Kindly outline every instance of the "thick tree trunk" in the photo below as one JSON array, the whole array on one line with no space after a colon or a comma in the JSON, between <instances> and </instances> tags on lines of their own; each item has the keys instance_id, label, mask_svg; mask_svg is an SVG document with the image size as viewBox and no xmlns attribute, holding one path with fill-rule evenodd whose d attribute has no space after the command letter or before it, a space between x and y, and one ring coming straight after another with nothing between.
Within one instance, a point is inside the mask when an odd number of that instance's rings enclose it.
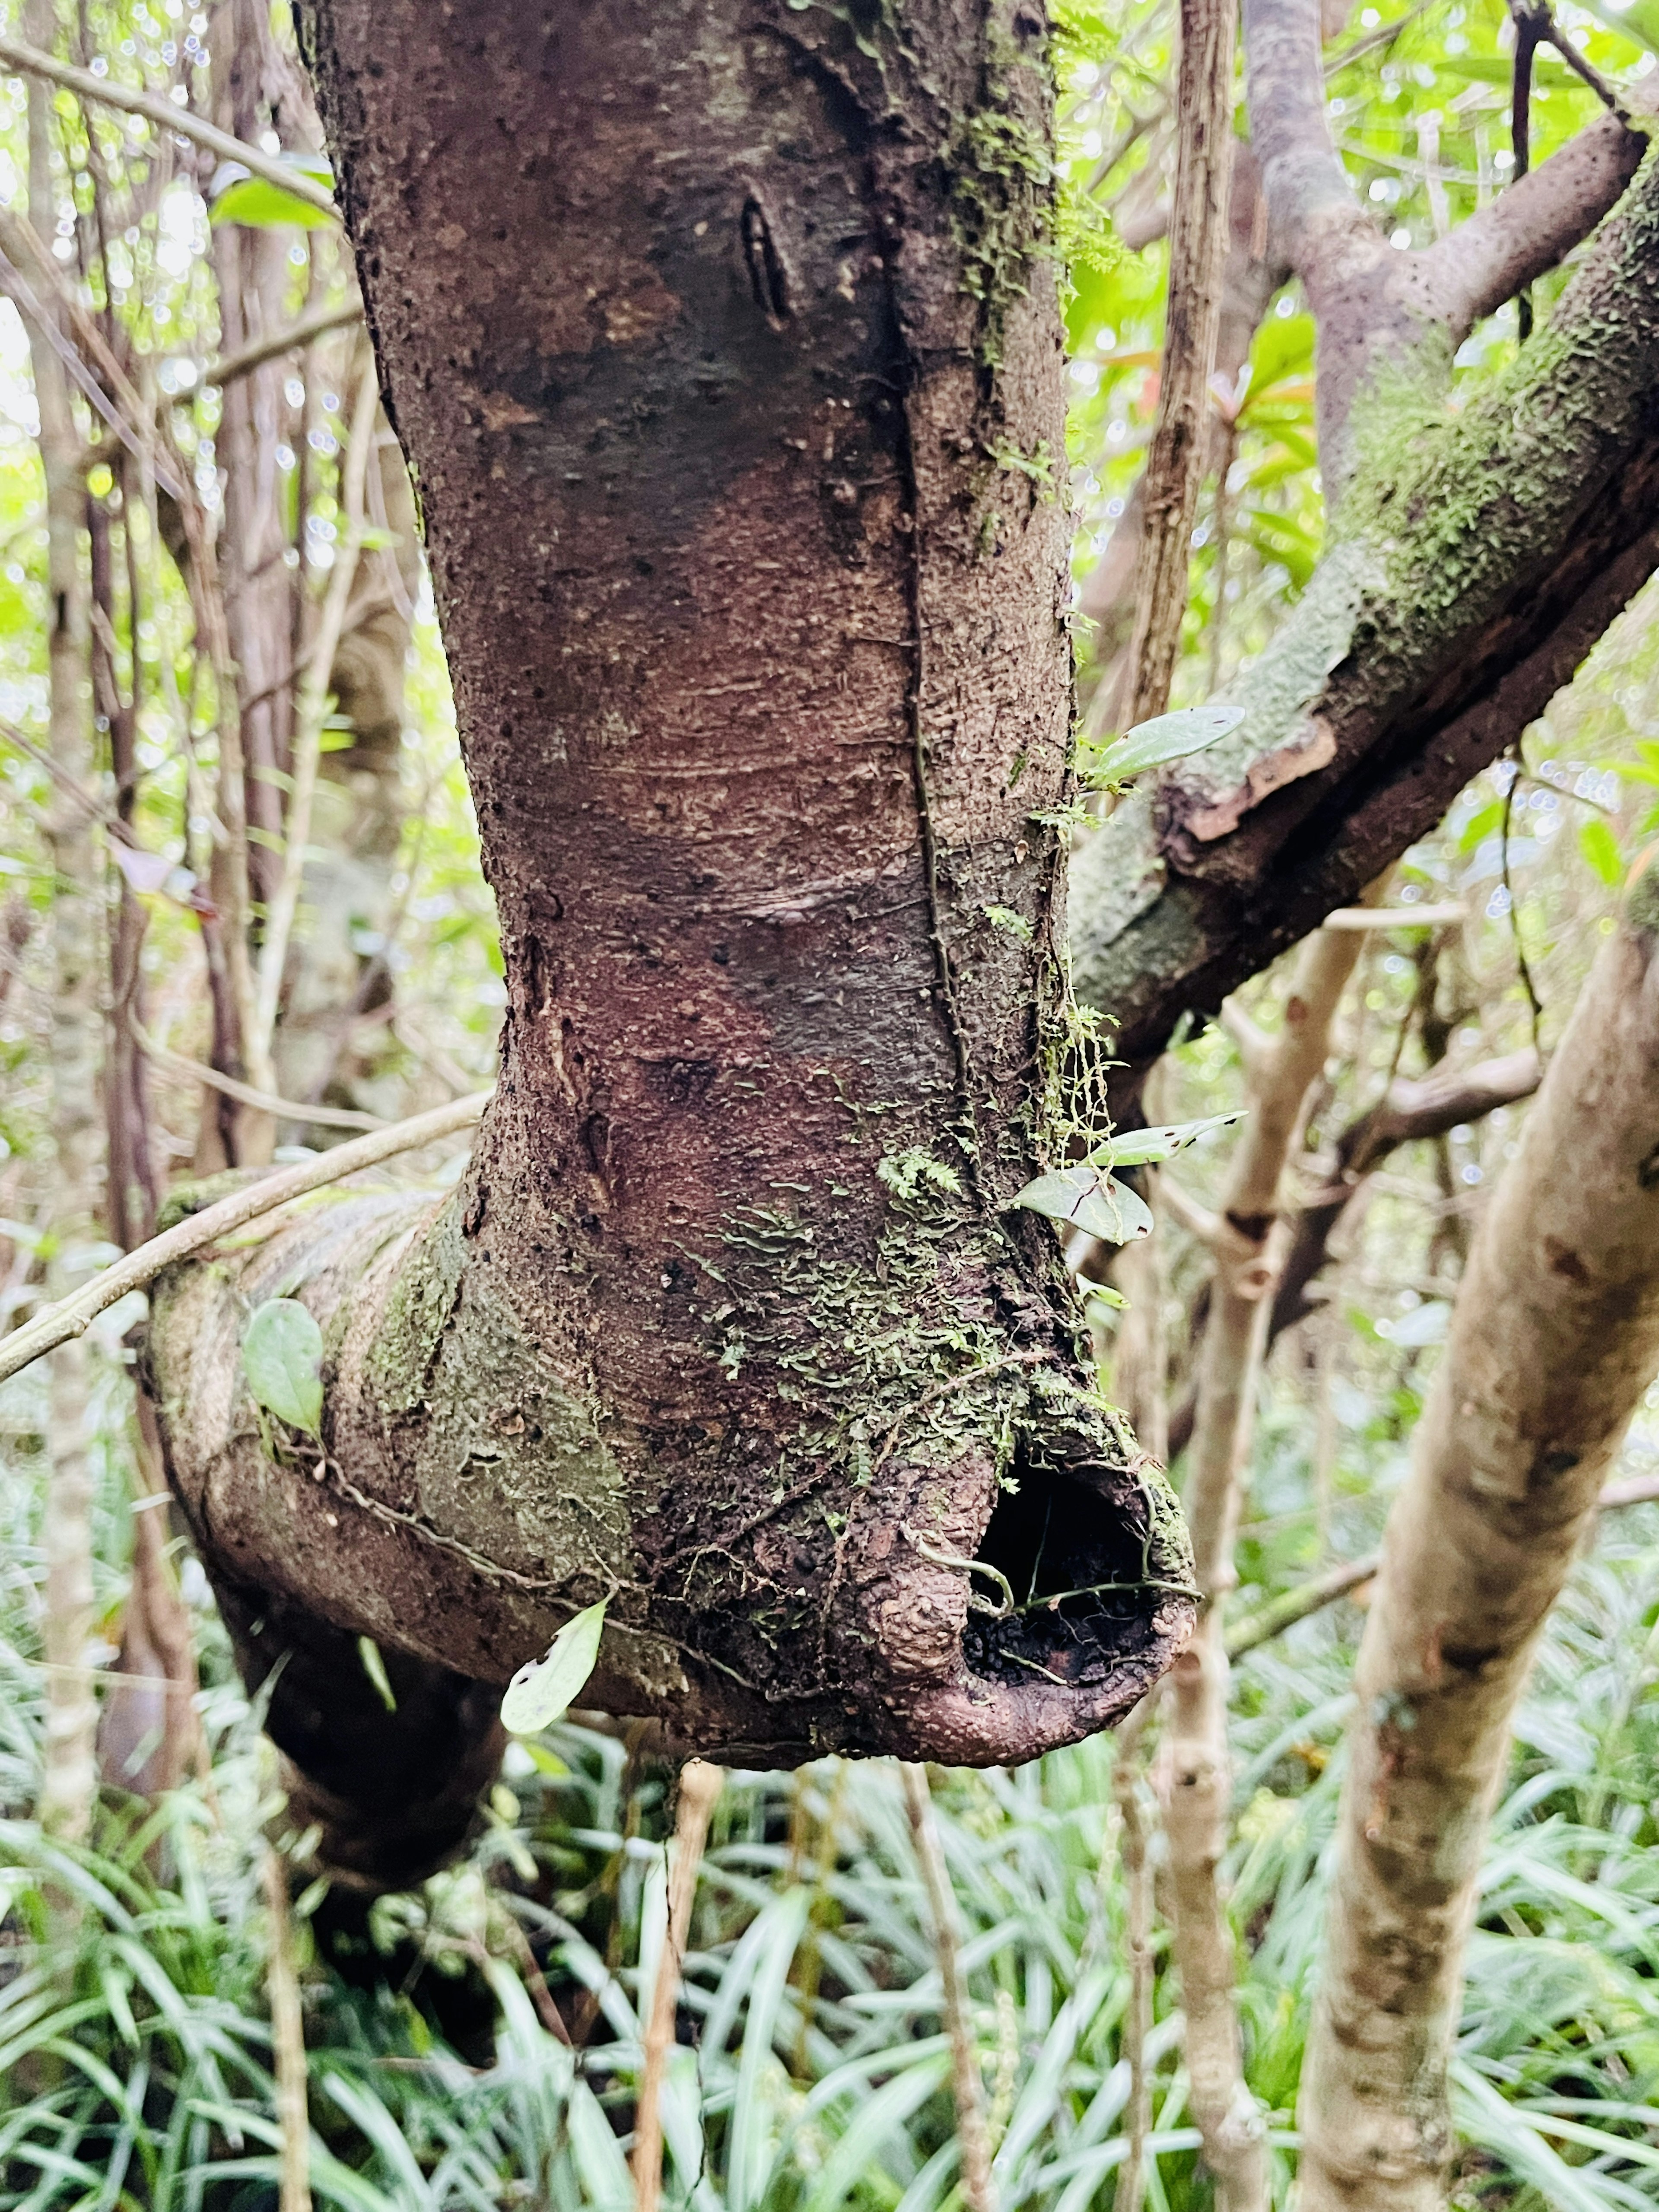
<instances>
[{"instance_id":1,"label":"thick tree trunk","mask_svg":"<svg viewBox=\"0 0 1659 2212\"><path fill-rule=\"evenodd\" d=\"M1010 1205L1075 1127L1060 964L1061 859L1047 814L1066 799L1069 703L1061 344L1048 233L1050 97L1042 17L1025 0L928 0L904 15L633 0L460 17L426 1L322 0L306 21L390 408L416 471L487 868L499 902L509 998L501 1084L462 1188L434 1210L359 1194L296 1220L261 1249L162 1287L151 1347L175 1480L216 1569L464 1675L500 1683L580 1603L611 1601L593 1698L726 1755L781 1760L836 1747L964 1760L1019 1759L1109 1723L1153 1680L1190 1623L1184 1542L1164 1489L1093 1392L1085 1332L1048 1225ZM293 1440L262 1451L236 1360L243 1303L298 1284L329 1341L325 1465Z\"/></svg>"},{"instance_id":2,"label":"thick tree trunk","mask_svg":"<svg viewBox=\"0 0 1659 2212\"><path fill-rule=\"evenodd\" d=\"M1487 1814L1504 1768L1510 1718L1547 1615L1559 1594L1634 1410L1659 1363L1659 894L1644 876L1584 988L1470 1253L1449 1341L1415 1439L1412 1472L1390 1514L1380 1573L1362 1644L1323 1975L1303 2081L1301 2201L1307 2212L1428 2212L1441 2204L1453 2142L1446 2079Z\"/></svg>"},{"instance_id":3,"label":"thick tree trunk","mask_svg":"<svg viewBox=\"0 0 1659 2212\"><path fill-rule=\"evenodd\" d=\"M1419 396L1370 394L1353 417L1360 474L1335 518L1333 543L1304 601L1261 658L1230 690L1248 717L1234 736L1126 801L1077 856L1072 881L1078 994L1120 1018L1122 1057L1144 1067L1184 1008L1213 1012L1227 992L1356 893L1437 819L1459 789L1539 712L1659 561L1653 514L1659 486L1659 170L1650 156L1535 340L1492 389L1455 416L1443 408L1426 361Z\"/></svg>"}]
</instances>

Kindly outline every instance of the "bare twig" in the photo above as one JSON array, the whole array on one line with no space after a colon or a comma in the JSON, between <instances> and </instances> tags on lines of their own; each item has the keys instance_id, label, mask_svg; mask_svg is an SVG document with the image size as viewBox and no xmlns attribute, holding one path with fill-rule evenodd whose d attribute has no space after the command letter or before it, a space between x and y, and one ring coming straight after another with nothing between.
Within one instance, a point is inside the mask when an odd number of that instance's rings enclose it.
<instances>
[{"instance_id":1,"label":"bare twig","mask_svg":"<svg viewBox=\"0 0 1659 2212\"><path fill-rule=\"evenodd\" d=\"M205 1064L176 1052L151 1037L130 1012L126 1024L140 1050L157 1066L171 1073L204 1085L242 1104L277 1119L323 1127L376 1132L389 1126L383 1118L355 1109L333 1108L292 1101L242 1083Z\"/></svg>"},{"instance_id":2,"label":"bare twig","mask_svg":"<svg viewBox=\"0 0 1659 2212\"><path fill-rule=\"evenodd\" d=\"M1329 931L1364 933L1409 927L1441 927L1466 921L1469 911L1465 902L1455 900L1406 907L1351 907L1337 908L1326 916L1322 927Z\"/></svg>"},{"instance_id":3,"label":"bare twig","mask_svg":"<svg viewBox=\"0 0 1659 2212\"><path fill-rule=\"evenodd\" d=\"M970 2212L995 2212L996 2198L992 2176L982 2072L966 1983L962 1972L955 1898L934 1818L926 1769L910 1763L901 1763L906 1804L923 1884L928 1900L942 1984L942 2009L951 2047L963 2203Z\"/></svg>"},{"instance_id":4,"label":"bare twig","mask_svg":"<svg viewBox=\"0 0 1659 2212\"><path fill-rule=\"evenodd\" d=\"M260 951L252 1030L244 1046L257 1089L276 1091L271 1048L289 940L300 897L334 658L354 583L362 532L367 467L374 435L378 392L373 355L365 349L342 475L340 504L348 526L336 550L336 557L296 710L281 873L268 907L265 933Z\"/></svg>"},{"instance_id":5,"label":"bare twig","mask_svg":"<svg viewBox=\"0 0 1659 2212\"><path fill-rule=\"evenodd\" d=\"M362 318L362 302L355 300L343 306L324 308L201 366L200 382L221 389L275 359L304 347L332 331L355 324Z\"/></svg>"},{"instance_id":6,"label":"bare twig","mask_svg":"<svg viewBox=\"0 0 1659 2212\"><path fill-rule=\"evenodd\" d=\"M1379 1552L1340 1565L1284 1593L1230 1626L1225 1638L1229 1659L1241 1657L1374 1579L1382 1561ZM1607 1485L1594 1503L1599 1513L1659 1502L1659 1477L1646 1476Z\"/></svg>"},{"instance_id":7,"label":"bare twig","mask_svg":"<svg viewBox=\"0 0 1659 2212\"><path fill-rule=\"evenodd\" d=\"M712 1814L725 1779L721 1767L696 1758L686 1762L680 1773L675 1835L670 1869L667 1920L644 2039L633 2154L635 2212L657 2212L661 2190L663 2142L659 2104L669 2052L674 2042L674 2027L697 1877Z\"/></svg>"},{"instance_id":8,"label":"bare twig","mask_svg":"<svg viewBox=\"0 0 1659 2212\"><path fill-rule=\"evenodd\" d=\"M216 126L188 109L145 88L129 87L65 63L21 40L0 35L0 68L61 85L88 102L143 117L162 130L189 140L223 160L235 162L315 210L334 217L337 213L330 187Z\"/></svg>"},{"instance_id":9,"label":"bare twig","mask_svg":"<svg viewBox=\"0 0 1659 2212\"><path fill-rule=\"evenodd\" d=\"M280 2134L279 2212L311 2212L307 2058L298 1978L295 1966L286 1863L276 1849L267 1844L264 1855L263 1876L269 1923L267 1982L276 2087L276 2107Z\"/></svg>"},{"instance_id":10,"label":"bare twig","mask_svg":"<svg viewBox=\"0 0 1659 2212\"><path fill-rule=\"evenodd\" d=\"M1146 2145L1152 2122L1151 2078L1147 2064L1147 2045L1152 2026L1154 1965L1152 1944L1152 1877L1148 1855L1147 1804L1142 1778L1141 1741L1152 1705L1146 1699L1116 1731L1111 1788L1121 1825L1120 1852L1125 1910L1125 1941L1130 1972L1130 1988L1120 2044L1129 2069L1127 2145L1116 2179L1112 2212L1140 2212L1146 2196Z\"/></svg>"},{"instance_id":11,"label":"bare twig","mask_svg":"<svg viewBox=\"0 0 1659 2212\"><path fill-rule=\"evenodd\" d=\"M1130 654L1129 721L1135 724L1164 711L1188 599L1189 546L1206 455L1208 387L1216 351L1233 139L1232 118L1236 7L1233 0L1181 0L1181 47L1177 94L1179 152L1170 231L1170 280L1158 416L1146 473L1145 520L1136 568L1137 613Z\"/></svg>"},{"instance_id":12,"label":"bare twig","mask_svg":"<svg viewBox=\"0 0 1659 2212\"><path fill-rule=\"evenodd\" d=\"M293 1200L405 1152L415 1150L470 1127L479 1118L492 1093L482 1091L348 1143L298 1165L265 1176L161 1233L107 1268L75 1295L62 1299L0 1341L0 1382L46 1352L83 1334L94 1319L133 1290L143 1289L165 1269Z\"/></svg>"}]
</instances>

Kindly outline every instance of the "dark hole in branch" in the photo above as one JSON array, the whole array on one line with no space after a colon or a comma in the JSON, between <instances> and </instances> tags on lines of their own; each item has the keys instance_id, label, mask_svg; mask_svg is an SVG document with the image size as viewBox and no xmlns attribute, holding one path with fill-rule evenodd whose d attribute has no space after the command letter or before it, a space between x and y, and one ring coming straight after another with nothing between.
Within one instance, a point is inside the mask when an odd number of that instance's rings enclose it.
<instances>
[{"instance_id":1,"label":"dark hole in branch","mask_svg":"<svg viewBox=\"0 0 1659 2212\"><path fill-rule=\"evenodd\" d=\"M1035 1674L1070 1685L1097 1684L1152 1638L1150 1622L1161 1593L1146 1583L1146 1503L1133 1495L1127 1510L1085 1473L1024 1461L1013 1469L1018 1488L1001 1492L975 1556L1005 1579L1012 1594L1013 1608L1000 1618L971 1611L963 1645L969 1667L982 1677L1011 1684ZM989 1590L992 1578L975 1577L975 1589Z\"/></svg>"}]
</instances>

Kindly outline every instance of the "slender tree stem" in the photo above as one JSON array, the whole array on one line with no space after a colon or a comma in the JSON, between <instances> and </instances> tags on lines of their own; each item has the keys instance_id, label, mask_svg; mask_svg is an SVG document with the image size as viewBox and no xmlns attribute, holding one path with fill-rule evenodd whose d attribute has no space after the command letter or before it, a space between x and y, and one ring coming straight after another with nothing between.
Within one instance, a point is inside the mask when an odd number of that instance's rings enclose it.
<instances>
[{"instance_id":1,"label":"slender tree stem","mask_svg":"<svg viewBox=\"0 0 1659 2212\"><path fill-rule=\"evenodd\" d=\"M46 498L47 570L48 752L64 772L44 826L55 882L51 918L53 975L51 1053L55 1172L52 1208L54 1252L47 1279L59 1296L69 1291L70 1255L94 1235L99 1146L99 933L93 823L76 796L93 781L89 604L79 546L85 495L82 451L65 372L56 347L55 304L47 301L27 325ZM50 1674L40 1818L48 1830L77 1839L88 1830L96 1790L95 1739L97 1709L88 1659L93 1629L92 1487L88 1447L88 1371L84 1348L66 1344L58 1348L51 1375L45 1538L47 1562L44 1638ZM52 213L50 103L43 84L30 82L27 99L29 207L39 222ZM31 0L30 21L51 33L46 0Z\"/></svg>"},{"instance_id":2,"label":"slender tree stem","mask_svg":"<svg viewBox=\"0 0 1659 2212\"><path fill-rule=\"evenodd\" d=\"M1115 2182L1113 2212L1140 2212L1146 2197L1147 2145L1152 2120L1152 2088L1146 2049L1152 2026L1154 1965L1152 1942L1152 1884L1149 1856L1148 1802L1143 1784L1141 1741L1152 1706L1146 1699L1118 1730L1114 1748L1113 1799L1120 1819L1120 1856L1124 1899L1125 1942L1131 1978L1121 2036L1121 2051L1129 2068L1127 2146Z\"/></svg>"},{"instance_id":3,"label":"slender tree stem","mask_svg":"<svg viewBox=\"0 0 1659 2212\"><path fill-rule=\"evenodd\" d=\"M301 891L334 659L354 582L363 527L366 473L374 432L378 393L373 355L364 349L341 477L340 507L345 518L296 710L282 868L268 910L258 964L252 1028L246 1043L247 1063L255 1089L270 1093L277 1089L271 1049L288 951Z\"/></svg>"},{"instance_id":4,"label":"slender tree stem","mask_svg":"<svg viewBox=\"0 0 1659 2212\"><path fill-rule=\"evenodd\" d=\"M901 1764L907 1809L932 1921L943 1993L942 2009L951 2047L963 2201L969 2212L996 2212L982 2070L966 1981L962 1971L956 1901L936 1823L926 1769L913 1763Z\"/></svg>"},{"instance_id":5,"label":"slender tree stem","mask_svg":"<svg viewBox=\"0 0 1659 2212\"><path fill-rule=\"evenodd\" d=\"M269 1844L264 1850L263 1875L269 1923L267 1977L280 2133L279 2212L311 2212L307 2067L300 1991L294 1956L286 1864L281 1854Z\"/></svg>"},{"instance_id":6,"label":"slender tree stem","mask_svg":"<svg viewBox=\"0 0 1659 2212\"><path fill-rule=\"evenodd\" d=\"M476 1123L493 1094L481 1091L328 1151L326 1154L256 1180L245 1188L175 1224L106 1269L81 1291L59 1301L0 1341L0 1382L57 1346L81 1336L96 1316L132 1291L143 1289L165 1269L196 1254L222 1237L295 1199L389 1158L449 1136Z\"/></svg>"},{"instance_id":7,"label":"slender tree stem","mask_svg":"<svg viewBox=\"0 0 1659 2212\"><path fill-rule=\"evenodd\" d=\"M724 1770L710 1762L692 1759L682 1767L668 1888L668 1915L645 2034L632 2158L637 2212L657 2212L661 2191L663 2143L660 2103L669 2052L672 2047L684 1959L688 1945L697 1875L706 1844L711 1815L724 1784Z\"/></svg>"},{"instance_id":8,"label":"slender tree stem","mask_svg":"<svg viewBox=\"0 0 1659 2212\"><path fill-rule=\"evenodd\" d=\"M1633 1414L1659 1363L1659 1180L1653 1173L1653 1102L1659 1070L1659 905L1650 877L1639 874L1583 988L1504 1173L1479 1224L1454 1310L1450 1334L1415 1435L1412 1469L1392 1508L1359 1659L1321 1989L1303 2075L1301 2201L1307 2212L1430 2212L1441 2205L1454 2142L1447 2075L1488 1813L1504 1771L1510 1723L1540 1638Z\"/></svg>"},{"instance_id":9,"label":"slender tree stem","mask_svg":"<svg viewBox=\"0 0 1659 2212\"><path fill-rule=\"evenodd\" d=\"M1236 0L1181 0L1181 47L1177 96L1179 154L1170 232L1170 283L1158 415L1145 478L1145 526L1138 553L1129 719L1132 725L1163 713L1167 704L1188 599L1188 552L1206 459L1208 382L1216 357L1231 154Z\"/></svg>"}]
</instances>

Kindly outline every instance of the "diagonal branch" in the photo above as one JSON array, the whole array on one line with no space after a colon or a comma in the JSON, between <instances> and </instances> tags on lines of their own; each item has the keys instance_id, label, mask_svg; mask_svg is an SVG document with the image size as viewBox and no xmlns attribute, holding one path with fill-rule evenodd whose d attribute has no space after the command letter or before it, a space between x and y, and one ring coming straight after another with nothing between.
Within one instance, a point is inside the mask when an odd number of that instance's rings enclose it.
<instances>
[{"instance_id":1,"label":"diagonal branch","mask_svg":"<svg viewBox=\"0 0 1659 2212\"><path fill-rule=\"evenodd\" d=\"M1458 343L1476 324L1564 259L1594 228L1624 192L1639 165L1647 141L1613 113L1601 116L1535 168L1418 256L1441 316Z\"/></svg>"},{"instance_id":2,"label":"diagonal branch","mask_svg":"<svg viewBox=\"0 0 1659 2212\"><path fill-rule=\"evenodd\" d=\"M312 208L331 217L337 216L331 188L307 173L222 130L167 98L143 88L127 87L61 61L21 40L0 35L0 68L61 85L83 100L142 117L162 130L188 139L222 160L234 161Z\"/></svg>"},{"instance_id":3,"label":"diagonal branch","mask_svg":"<svg viewBox=\"0 0 1659 2212\"><path fill-rule=\"evenodd\" d=\"M92 1321L133 1290L143 1290L164 1271L291 1200L392 1158L470 1127L479 1119L493 1092L480 1092L372 1133L278 1173L265 1175L203 1210L187 1216L98 1274L80 1291L58 1302L0 1340L0 1382L43 1354L84 1334Z\"/></svg>"},{"instance_id":4,"label":"diagonal branch","mask_svg":"<svg viewBox=\"0 0 1659 2212\"><path fill-rule=\"evenodd\" d=\"M1144 1069L1184 1011L1212 1012L1239 983L1342 904L1436 822L1459 790L1539 713L1659 562L1659 164L1646 165L1555 306L1545 337L1458 414L1425 415L1421 432L1381 452L1345 501L1339 534L1301 602L1260 659L1228 690L1247 717L1235 734L1128 798L1074 855L1070 885L1074 982L1080 998L1115 1016L1121 1060ZM1114 1109L1124 1118L1131 1076Z\"/></svg>"},{"instance_id":5,"label":"diagonal branch","mask_svg":"<svg viewBox=\"0 0 1659 2212\"><path fill-rule=\"evenodd\" d=\"M1417 252L1395 252L1354 197L1329 128L1321 58L1318 0L1244 0L1243 16L1251 125L1275 242L1304 283L1318 323L1318 434L1328 486L1345 486L1354 463L1348 426L1354 403L1385 360L1412 367L1419 379L1434 375L1477 320L1562 259L1613 209L1638 167L1646 141L1616 115L1607 116L1454 232ZM1424 347L1437 327L1449 335L1449 346Z\"/></svg>"}]
</instances>

